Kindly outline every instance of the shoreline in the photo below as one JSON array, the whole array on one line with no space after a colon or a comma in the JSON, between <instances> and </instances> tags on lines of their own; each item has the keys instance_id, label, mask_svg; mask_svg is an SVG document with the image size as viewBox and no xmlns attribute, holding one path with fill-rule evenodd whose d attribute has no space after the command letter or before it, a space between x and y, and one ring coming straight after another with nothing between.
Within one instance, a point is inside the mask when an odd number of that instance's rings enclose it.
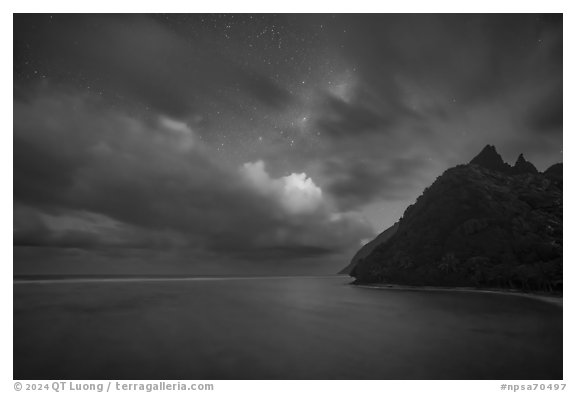
<instances>
[{"instance_id":1,"label":"shoreline","mask_svg":"<svg viewBox=\"0 0 576 393\"><path fill-rule=\"evenodd\" d=\"M100 283L138 283L204 281L223 281L275 279L300 279L337 278L346 279L351 277L338 275L297 276L201 276L145 275L122 275L114 276L110 275L96 276L52 276L46 275L30 276L13 276L13 285L34 285ZM350 286L368 289L389 290L454 292L481 293L519 296L538 300L561 307L563 307L563 296L556 294L548 295L522 292L497 288L451 287L419 286L377 283L367 284L360 284L353 282L348 282Z\"/></svg>"},{"instance_id":2,"label":"shoreline","mask_svg":"<svg viewBox=\"0 0 576 393\"><path fill-rule=\"evenodd\" d=\"M561 307L563 307L563 295L545 295L532 293L518 292L510 290L506 290L497 288L484 288L462 287L445 287L423 286L416 286L393 284L384 284L380 283L366 284L357 284L352 282L350 285L361 288L369 289L388 290L428 291L451 292L483 293L518 296L538 300Z\"/></svg>"}]
</instances>

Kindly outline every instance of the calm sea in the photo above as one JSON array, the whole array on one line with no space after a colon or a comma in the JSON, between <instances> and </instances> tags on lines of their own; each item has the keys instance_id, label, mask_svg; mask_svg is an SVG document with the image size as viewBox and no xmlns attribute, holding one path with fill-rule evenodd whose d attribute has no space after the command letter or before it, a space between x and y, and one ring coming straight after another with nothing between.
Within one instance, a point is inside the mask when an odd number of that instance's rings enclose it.
<instances>
[{"instance_id":1,"label":"calm sea","mask_svg":"<svg viewBox=\"0 0 576 393\"><path fill-rule=\"evenodd\" d=\"M176 280L165 278L149 281L134 280L44 281L14 282L14 379L530 379L562 379L562 307L533 299L502 294L359 288L349 285L350 277L234 278L215 278Z\"/></svg>"}]
</instances>

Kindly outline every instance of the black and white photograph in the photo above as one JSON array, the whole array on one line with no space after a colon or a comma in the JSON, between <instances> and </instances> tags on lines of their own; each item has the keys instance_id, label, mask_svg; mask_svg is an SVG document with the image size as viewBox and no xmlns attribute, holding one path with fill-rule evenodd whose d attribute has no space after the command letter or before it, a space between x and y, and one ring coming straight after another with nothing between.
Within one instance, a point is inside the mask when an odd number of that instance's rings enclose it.
<instances>
[{"instance_id":1,"label":"black and white photograph","mask_svg":"<svg viewBox=\"0 0 576 393\"><path fill-rule=\"evenodd\" d=\"M563 298L563 13L330 13L330 6L317 13L198 13L185 13L13 13L13 23L13 248L13 381L55 380L225 381L236 380L446 380L553 381L560 385L564 379Z\"/></svg>"}]
</instances>

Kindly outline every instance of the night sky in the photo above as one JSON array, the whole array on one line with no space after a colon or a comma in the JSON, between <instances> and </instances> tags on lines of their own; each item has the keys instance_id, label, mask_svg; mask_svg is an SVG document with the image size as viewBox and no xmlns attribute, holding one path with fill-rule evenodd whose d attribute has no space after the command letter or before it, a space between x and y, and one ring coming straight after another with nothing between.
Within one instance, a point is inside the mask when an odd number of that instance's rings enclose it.
<instances>
[{"instance_id":1,"label":"night sky","mask_svg":"<svg viewBox=\"0 0 576 393\"><path fill-rule=\"evenodd\" d=\"M185 271L189 273L332 273L342 268L359 246L399 219L406 207L448 167L467 162L487 144L493 144L512 165L520 152L541 171L562 159L562 15L428 15L264 14L190 15L14 15L14 227L15 271L52 272Z\"/></svg>"}]
</instances>

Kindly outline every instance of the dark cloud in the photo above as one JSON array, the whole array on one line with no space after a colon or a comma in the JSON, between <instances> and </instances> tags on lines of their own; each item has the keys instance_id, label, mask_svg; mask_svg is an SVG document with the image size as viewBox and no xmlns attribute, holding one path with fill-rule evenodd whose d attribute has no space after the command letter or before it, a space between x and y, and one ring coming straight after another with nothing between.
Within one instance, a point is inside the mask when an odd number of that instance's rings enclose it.
<instances>
[{"instance_id":1,"label":"dark cloud","mask_svg":"<svg viewBox=\"0 0 576 393\"><path fill-rule=\"evenodd\" d=\"M195 134L182 123L159 122L155 127L126 118L122 113L104 112L89 101L57 95L41 102L17 103L15 109L15 181L14 190L15 200L29 209L28 218L14 223L24 227L15 236L16 244L89 247L105 245L116 246L145 247L151 243L165 246L171 244L162 237L175 236L184 246L219 251L224 254L257 256L261 251L268 255L270 249L293 256L300 251L304 257L314 253L324 254L356 246L362 237L370 234L369 228L361 221L345 217L333 220L330 211L325 211L321 200L309 210L285 210L283 202L307 203L307 196L298 194L301 189L278 188L279 192L286 190L287 194L261 193L243 178L239 169L223 165L213 160ZM82 212L100 215L96 222L77 216ZM55 229L45 222L68 223L68 228ZM73 117L67 114L67 106L74 104L78 107ZM265 177L263 185L274 184L280 180ZM101 220L112 220L113 225L102 226ZM83 230L76 229L77 225L88 226ZM117 233L116 240L111 240L111 233ZM75 152L67 157L66 151ZM21 117L25 113L33 117ZM100 132L92 132L94 126Z\"/></svg>"},{"instance_id":2,"label":"dark cloud","mask_svg":"<svg viewBox=\"0 0 576 393\"><path fill-rule=\"evenodd\" d=\"M266 105L276 109L282 109L292 102L293 98L287 90L272 82L272 81L265 77L249 71L244 71L241 78L241 86L246 88L253 96Z\"/></svg>"},{"instance_id":3,"label":"dark cloud","mask_svg":"<svg viewBox=\"0 0 576 393\"><path fill-rule=\"evenodd\" d=\"M14 198L28 203L49 204L58 200L60 196L59 191L71 184L73 175L77 161L68 159L57 152L49 152L39 146L35 146L33 142L27 141L15 134L13 141L14 156L13 160L14 182Z\"/></svg>"},{"instance_id":4,"label":"dark cloud","mask_svg":"<svg viewBox=\"0 0 576 393\"><path fill-rule=\"evenodd\" d=\"M372 161L360 161L332 160L326 163L324 170L331 181L328 186L329 193L334 196L341 207L345 209L358 207L376 200L390 201L406 199L418 186L422 171L426 164L422 158L400 158L391 161L387 166L383 167Z\"/></svg>"},{"instance_id":5,"label":"dark cloud","mask_svg":"<svg viewBox=\"0 0 576 393\"><path fill-rule=\"evenodd\" d=\"M563 129L563 105L562 86L556 89L542 100L537 102L533 107L530 115L527 120L528 126L533 130L540 133L552 133L561 134Z\"/></svg>"},{"instance_id":6,"label":"dark cloud","mask_svg":"<svg viewBox=\"0 0 576 393\"><path fill-rule=\"evenodd\" d=\"M327 96L321 111L322 116L317 119L316 124L320 129L335 137L348 136L358 136L365 132L386 131L386 127L392 125L395 119L391 117L386 116L382 113L378 113L364 106L354 103L348 103L337 97Z\"/></svg>"},{"instance_id":7,"label":"dark cloud","mask_svg":"<svg viewBox=\"0 0 576 393\"><path fill-rule=\"evenodd\" d=\"M318 125L336 135L355 135L364 131L379 132L394 132L393 127L399 123L429 123L435 119L450 121L490 102L507 100L507 96L516 96L526 105L531 105L532 100L552 85L556 85L555 94L561 93L562 75L562 16L557 15L360 15L336 17L331 31L337 38L333 42L339 46L333 49L345 55L354 71L354 80L348 83L355 85L356 95L348 102L344 103L335 98L326 105L319 115ZM557 121L560 104L556 100L549 105L557 112L543 114L542 122ZM521 134L523 130L508 130L513 134ZM509 116L532 116L518 113ZM366 94L371 95L371 101L367 103Z\"/></svg>"},{"instance_id":8,"label":"dark cloud","mask_svg":"<svg viewBox=\"0 0 576 393\"><path fill-rule=\"evenodd\" d=\"M532 84L547 78L561 79L557 72L561 69L562 15L483 15L479 14L459 15L397 15L384 15L358 15L341 18L335 28L341 31L349 31L355 34L340 33L347 38L343 50L347 52L369 86L376 84L380 90L396 96L410 90L410 86L405 86L403 82L428 88L431 92L456 98L465 103L501 94L503 88L512 88L525 83Z\"/></svg>"}]
</instances>

